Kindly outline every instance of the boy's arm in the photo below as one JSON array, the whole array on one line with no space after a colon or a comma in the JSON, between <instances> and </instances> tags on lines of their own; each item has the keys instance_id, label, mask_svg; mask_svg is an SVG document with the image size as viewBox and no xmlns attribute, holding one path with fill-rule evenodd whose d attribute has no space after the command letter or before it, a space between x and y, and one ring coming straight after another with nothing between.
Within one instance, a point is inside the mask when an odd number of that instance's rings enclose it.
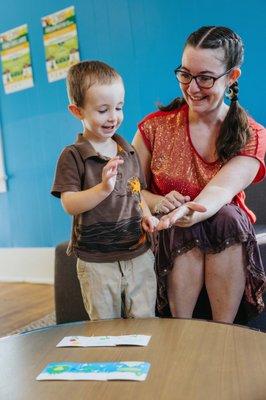
<instances>
[{"instance_id":1,"label":"boy's arm","mask_svg":"<svg viewBox=\"0 0 266 400\"><path fill-rule=\"evenodd\" d=\"M72 215L77 215L84 212L92 209L98 205L102 201L111 193L104 188L103 181L101 183L89 189L77 192L63 192L61 195L61 202L63 207L66 212Z\"/></svg>"},{"instance_id":2,"label":"boy's arm","mask_svg":"<svg viewBox=\"0 0 266 400\"><path fill-rule=\"evenodd\" d=\"M140 195L141 197L141 204L143 213L143 217L148 217L152 216L151 212L145 199L143 195L143 191L142 190Z\"/></svg>"},{"instance_id":3,"label":"boy's arm","mask_svg":"<svg viewBox=\"0 0 266 400\"><path fill-rule=\"evenodd\" d=\"M144 230L144 231L152 233L155 229L158 223L159 223L159 219L158 219L152 215L150 210L142 193L141 194L141 202L143 213L142 223L142 227Z\"/></svg>"},{"instance_id":4,"label":"boy's arm","mask_svg":"<svg viewBox=\"0 0 266 400\"><path fill-rule=\"evenodd\" d=\"M102 174L102 182L101 182L93 187L88 189L76 192L68 191L61 193L61 199L62 205L66 212L72 215L77 215L90 210L97 206L100 203L107 197L108 197L113 190L115 185L117 174L118 165L122 164L124 161L118 157L114 157L107 163L103 169Z\"/></svg>"}]
</instances>

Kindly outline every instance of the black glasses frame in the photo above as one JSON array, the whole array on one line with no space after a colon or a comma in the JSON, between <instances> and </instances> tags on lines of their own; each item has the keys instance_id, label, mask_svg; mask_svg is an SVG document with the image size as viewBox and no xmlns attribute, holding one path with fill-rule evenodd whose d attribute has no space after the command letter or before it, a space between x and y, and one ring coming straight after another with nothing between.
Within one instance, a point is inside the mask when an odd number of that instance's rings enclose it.
<instances>
[{"instance_id":1,"label":"black glasses frame","mask_svg":"<svg viewBox=\"0 0 266 400\"><path fill-rule=\"evenodd\" d=\"M222 74L216 77L215 77L208 75L201 74L197 75L193 75L181 69L182 67L182 65L181 65L175 69L174 72L176 78L178 82L184 85L189 85L192 81L194 78L198 86L199 87L205 89L209 89L213 87L216 81L220 78L230 73L234 67L231 68ZM212 79L212 85L207 87L199 84L197 78L202 76L207 77ZM190 81L186 83L184 83L178 79L178 72L183 72L189 75L190 77Z\"/></svg>"}]
</instances>

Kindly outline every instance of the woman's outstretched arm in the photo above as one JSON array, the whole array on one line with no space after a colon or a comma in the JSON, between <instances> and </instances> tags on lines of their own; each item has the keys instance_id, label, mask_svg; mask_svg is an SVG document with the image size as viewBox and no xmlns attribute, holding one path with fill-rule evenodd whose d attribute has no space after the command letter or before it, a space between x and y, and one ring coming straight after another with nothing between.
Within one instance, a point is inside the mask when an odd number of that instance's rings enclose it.
<instances>
[{"instance_id":1,"label":"woman's outstretched arm","mask_svg":"<svg viewBox=\"0 0 266 400\"><path fill-rule=\"evenodd\" d=\"M254 158L246 156L235 156L222 167L220 171L216 174L204 188L199 195L195 198L193 202L201 205L206 208L206 212L199 212L187 207L186 215L182 215L178 209L161 218L158 229L164 229L174 224L183 227L188 227L193 225L198 222L205 220L212 216L222 208L226 204L230 203L234 197L236 195L252 183L259 169L259 161Z\"/></svg>"}]
</instances>

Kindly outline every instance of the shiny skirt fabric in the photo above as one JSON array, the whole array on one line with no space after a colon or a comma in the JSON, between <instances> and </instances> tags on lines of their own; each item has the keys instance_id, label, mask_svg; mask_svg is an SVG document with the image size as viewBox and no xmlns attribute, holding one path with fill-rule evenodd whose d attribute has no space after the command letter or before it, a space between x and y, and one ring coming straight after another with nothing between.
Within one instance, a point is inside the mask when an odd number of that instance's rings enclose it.
<instances>
[{"instance_id":1,"label":"shiny skirt fabric","mask_svg":"<svg viewBox=\"0 0 266 400\"><path fill-rule=\"evenodd\" d=\"M246 284L244 296L248 314L252 317L264 310L263 294L265 289L265 274L256 238L254 229L246 214L237 206L233 204L228 204L221 208L219 212L205 221L196 224L188 228L173 227L159 232L155 242L156 269L158 282L158 300L157 307L159 315L164 315L164 310L168 309L167 288L167 275L173 267L174 261L177 257L187 252L196 246L204 253L218 253L235 244L242 243L246 254Z\"/></svg>"}]
</instances>

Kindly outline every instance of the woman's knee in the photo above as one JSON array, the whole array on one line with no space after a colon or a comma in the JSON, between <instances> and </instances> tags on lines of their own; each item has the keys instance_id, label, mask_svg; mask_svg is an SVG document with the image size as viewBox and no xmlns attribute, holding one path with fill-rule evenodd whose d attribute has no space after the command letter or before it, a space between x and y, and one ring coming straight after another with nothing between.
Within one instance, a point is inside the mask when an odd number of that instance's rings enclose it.
<instances>
[{"instance_id":1,"label":"woman's knee","mask_svg":"<svg viewBox=\"0 0 266 400\"><path fill-rule=\"evenodd\" d=\"M211 223L213 227L216 226L216 229L220 231L226 228L226 231L231 231L232 234L241 221L241 225L242 223L247 221L247 218L243 213L238 207L234 205L229 204L222 207L210 220Z\"/></svg>"}]
</instances>

